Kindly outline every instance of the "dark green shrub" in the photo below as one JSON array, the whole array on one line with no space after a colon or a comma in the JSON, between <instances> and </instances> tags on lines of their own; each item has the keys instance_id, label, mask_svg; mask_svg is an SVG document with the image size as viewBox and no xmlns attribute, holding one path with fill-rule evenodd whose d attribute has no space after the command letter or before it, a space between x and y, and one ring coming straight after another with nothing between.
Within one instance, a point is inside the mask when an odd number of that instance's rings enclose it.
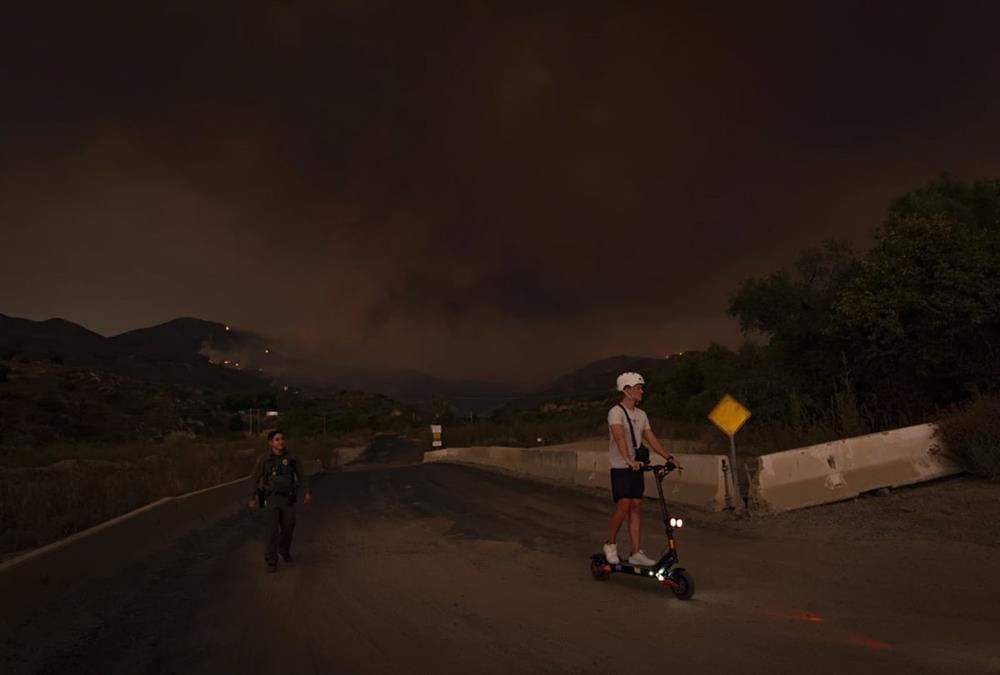
<instances>
[{"instance_id":1,"label":"dark green shrub","mask_svg":"<svg viewBox=\"0 0 1000 675\"><path fill-rule=\"evenodd\" d=\"M936 435L946 451L964 464L970 473L1000 482L1000 395L990 395L976 398L964 405L951 415L939 420Z\"/></svg>"}]
</instances>

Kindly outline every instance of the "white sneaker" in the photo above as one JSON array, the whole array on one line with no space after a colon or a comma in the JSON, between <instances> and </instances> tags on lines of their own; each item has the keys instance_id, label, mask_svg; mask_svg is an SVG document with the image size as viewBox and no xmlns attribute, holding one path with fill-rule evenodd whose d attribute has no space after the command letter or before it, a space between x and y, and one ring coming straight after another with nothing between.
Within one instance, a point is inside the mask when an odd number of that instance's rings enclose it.
<instances>
[{"instance_id":1,"label":"white sneaker","mask_svg":"<svg viewBox=\"0 0 1000 675\"><path fill-rule=\"evenodd\" d=\"M619 564L620 560L616 544L605 544L602 549L609 564Z\"/></svg>"},{"instance_id":2,"label":"white sneaker","mask_svg":"<svg viewBox=\"0 0 1000 675\"><path fill-rule=\"evenodd\" d=\"M640 550L633 553L629 558L629 564L647 567L654 565L656 561L651 559L640 549Z\"/></svg>"}]
</instances>

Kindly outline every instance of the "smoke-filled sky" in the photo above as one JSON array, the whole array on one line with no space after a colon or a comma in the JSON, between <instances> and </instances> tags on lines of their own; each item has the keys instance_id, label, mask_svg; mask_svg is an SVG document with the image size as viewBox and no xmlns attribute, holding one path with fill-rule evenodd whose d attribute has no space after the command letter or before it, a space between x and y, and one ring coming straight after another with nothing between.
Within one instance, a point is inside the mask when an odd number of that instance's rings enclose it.
<instances>
[{"instance_id":1,"label":"smoke-filled sky","mask_svg":"<svg viewBox=\"0 0 1000 675\"><path fill-rule=\"evenodd\" d=\"M439 376L489 378L525 384L540 382L593 359L617 354L657 355L740 339L736 323L725 315L726 300L741 279L791 264L797 250L831 237L847 238L864 250L890 199L946 171L966 179L1000 177L1000 10L995 2L672 3L370 2L203 2L72 3L6 12L0 31L0 313L33 318L64 317L107 335L185 315L221 321L295 342L345 364L417 368Z\"/></svg>"}]
</instances>

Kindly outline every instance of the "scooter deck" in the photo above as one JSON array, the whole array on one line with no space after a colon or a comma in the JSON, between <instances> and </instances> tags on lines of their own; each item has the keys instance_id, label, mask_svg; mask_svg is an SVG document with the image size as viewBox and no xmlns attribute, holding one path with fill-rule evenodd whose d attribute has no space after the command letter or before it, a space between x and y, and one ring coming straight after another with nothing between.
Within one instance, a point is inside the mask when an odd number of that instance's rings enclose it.
<instances>
[{"instance_id":1,"label":"scooter deck","mask_svg":"<svg viewBox=\"0 0 1000 675\"><path fill-rule=\"evenodd\" d=\"M601 564L605 564L610 566L612 571L620 573L629 574L637 576L655 576L657 570L661 569L659 561L652 566L644 566L631 564L626 560L616 564L609 563L603 554L594 554L591 559Z\"/></svg>"},{"instance_id":2,"label":"scooter deck","mask_svg":"<svg viewBox=\"0 0 1000 675\"><path fill-rule=\"evenodd\" d=\"M656 568L650 567L632 565L625 562L617 565L611 565L613 571L620 573L629 574L637 576L644 576L653 577L656 573Z\"/></svg>"}]
</instances>

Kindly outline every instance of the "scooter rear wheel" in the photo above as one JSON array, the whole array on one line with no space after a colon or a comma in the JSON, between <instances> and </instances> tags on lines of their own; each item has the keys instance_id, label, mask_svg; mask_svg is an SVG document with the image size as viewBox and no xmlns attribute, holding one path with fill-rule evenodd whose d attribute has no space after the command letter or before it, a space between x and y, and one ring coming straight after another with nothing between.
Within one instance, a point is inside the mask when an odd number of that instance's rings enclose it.
<instances>
[{"instance_id":1,"label":"scooter rear wheel","mask_svg":"<svg viewBox=\"0 0 1000 675\"><path fill-rule=\"evenodd\" d=\"M593 559L590 566L592 575L596 580L603 581L607 580L610 577L611 573L605 570L605 564Z\"/></svg>"},{"instance_id":2,"label":"scooter rear wheel","mask_svg":"<svg viewBox=\"0 0 1000 675\"><path fill-rule=\"evenodd\" d=\"M670 575L670 579L677 585L671 586L671 590L678 599L685 600L689 600L694 595L695 589L694 579L685 571L679 571Z\"/></svg>"}]
</instances>

